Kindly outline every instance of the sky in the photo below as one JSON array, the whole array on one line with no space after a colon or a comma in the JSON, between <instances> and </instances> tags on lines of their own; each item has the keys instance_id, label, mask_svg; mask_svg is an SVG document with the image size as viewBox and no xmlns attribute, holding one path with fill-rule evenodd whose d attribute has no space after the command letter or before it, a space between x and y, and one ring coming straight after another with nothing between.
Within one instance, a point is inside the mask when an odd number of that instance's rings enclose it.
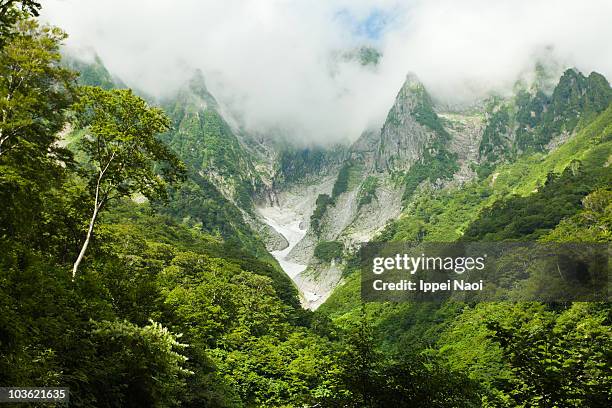
<instances>
[{"instance_id":1,"label":"sky","mask_svg":"<svg viewBox=\"0 0 612 408\"><path fill-rule=\"evenodd\" d=\"M563 67L574 66L586 73L595 70L612 79L612 0L213 0L48 0L43 3L43 18L70 34L65 49L84 58L96 51L110 71L129 85L159 97L170 96L186 82L196 69L202 69L208 88L249 132L280 132L297 142L322 144L356 139L364 129L380 127L408 72L416 74L437 101L450 104L469 104L493 92L508 92L517 78L527 75L539 59L553 59ZM361 46L374 46L383 54L378 66L362 66L353 60L339 57Z\"/></svg>"}]
</instances>

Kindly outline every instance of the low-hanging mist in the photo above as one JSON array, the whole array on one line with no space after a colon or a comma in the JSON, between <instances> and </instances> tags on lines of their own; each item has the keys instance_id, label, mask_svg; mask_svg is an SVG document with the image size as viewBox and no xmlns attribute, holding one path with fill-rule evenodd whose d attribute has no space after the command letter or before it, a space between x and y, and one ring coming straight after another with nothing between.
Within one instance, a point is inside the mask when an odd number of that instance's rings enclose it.
<instances>
[{"instance_id":1,"label":"low-hanging mist","mask_svg":"<svg viewBox=\"0 0 612 408\"><path fill-rule=\"evenodd\" d=\"M182 85L198 67L204 72L210 91L233 112L247 130L261 132L282 128L287 136L306 143L326 143L357 138L364 129L381 125L407 72L415 72L436 98L447 103L468 103L492 90L505 91L544 54L565 66L575 66L584 71L595 70L612 77L612 55L608 42L612 35L612 2L605 0L574 2L563 0L444 0L424 1L308 0L138 1L51 0L44 3L43 17L71 34L66 46L73 52L85 49L95 50L111 71L131 86L157 96L166 96ZM377 65L365 65L344 56L363 46L373 46L383 54Z\"/></svg>"}]
</instances>

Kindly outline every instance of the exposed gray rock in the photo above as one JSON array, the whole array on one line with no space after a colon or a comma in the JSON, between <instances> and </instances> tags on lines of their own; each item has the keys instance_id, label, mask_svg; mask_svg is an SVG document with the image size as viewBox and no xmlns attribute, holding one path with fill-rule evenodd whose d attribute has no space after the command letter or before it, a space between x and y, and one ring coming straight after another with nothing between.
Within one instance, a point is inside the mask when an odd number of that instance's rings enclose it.
<instances>
[{"instance_id":1,"label":"exposed gray rock","mask_svg":"<svg viewBox=\"0 0 612 408\"><path fill-rule=\"evenodd\" d=\"M469 180L473 179L476 175L475 171L471 168L471 164L477 164L479 160L479 147L481 142L484 129L484 118L482 114L476 113L439 113L439 117L444 120L445 128L451 136L451 140L449 144L449 150L457 155L457 161L460 167L459 171L455 173L453 181L457 184L462 184Z\"/></svg>"},{"instance_id":2,"label":"exposed gray rock","mask_svg":"<svg viewBox=\"0 0 612 408\"><path fill-rule=\"evenodd\" d=\"M350 148L350 159L356 162L364 163L366 169L375 169L375 162L380 143L380 130L366 130L361 135L352 145Z\"/></svg>"},{"instance_id":3,"label":"exposed gray rock","mask_svg":"<svg viewBox=\"0 0 612 408\"><path fill-rule=\"evenodd\" d=\"M313 310L316 310L331 294L341 281L342 275L342 271L339 265L332 261L330 264L319 264L313 265L295 277L294 280L298 287L300 287L302 299L301 299L303 307Z\"/></svg>"},{"instance_id":4,"label":"exposed gray rock","mask_svg":"<svg viewBox=\"0 0 612 408\"><path fill-rule=\"evenodd\" d=\"M423 150L436 135L434 131L416 120L415 113L423 106L431 103L424 87L414 75L408 75L406 80L396 98L395 102L388 115L380 134L380 138L375 159L376 169L381 172L388 171L406 171L422 156Z\"/></svg>"},{"instance_id":5,"label":"exposed gray rock","mask_svg":"<svg viewBox=\"0 0 612 408\"><path fill-rule=\"evenodd\" d=\"M264 242L268 251L270 252L283 250L289 246L289 243L284 236L269 225L264 222L259 218L255 218L249 214L243 213L243 217L250 227L257 232Z\"/></svg>"},{"instance_id":6,"label":"exposed gray rock","mask_svg":"<svg viewBox=\"0 0 612 408\"><path fill-rule=\"evenodd\" d=\"M397 186L387 177L381 177L375 192L375 197L370 203L358 206L358 196L356 197L357 207L351 222L342 231L338 239L344 242L347 248L355 248L359 244L371 240L374 235L382 230L389 221L397 218L400 214L402 210L402 202L403 188Z\"/></svg>"}]
</instances>

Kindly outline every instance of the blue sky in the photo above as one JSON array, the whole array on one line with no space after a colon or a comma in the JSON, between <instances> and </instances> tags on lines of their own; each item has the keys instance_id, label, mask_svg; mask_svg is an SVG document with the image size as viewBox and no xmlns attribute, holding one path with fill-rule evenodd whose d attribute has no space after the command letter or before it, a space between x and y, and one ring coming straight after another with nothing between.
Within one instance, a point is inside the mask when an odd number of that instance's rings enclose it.
<instances>
[{"instance_id":1,"label":"blue sky","mask_svg":"<svg viewBox=\"0 0 612 408\"><path fill-rule=\"evenodd\" d=\"M356 17L349 9L343 8L336 13L336 20L350 31L357 41L364 39L370 41L377 41L381 40L385 33L390 27L398 14L398 10L384 10L380 8L372 8L370 12L364 17Z\"/></svg>"}]
</instances>

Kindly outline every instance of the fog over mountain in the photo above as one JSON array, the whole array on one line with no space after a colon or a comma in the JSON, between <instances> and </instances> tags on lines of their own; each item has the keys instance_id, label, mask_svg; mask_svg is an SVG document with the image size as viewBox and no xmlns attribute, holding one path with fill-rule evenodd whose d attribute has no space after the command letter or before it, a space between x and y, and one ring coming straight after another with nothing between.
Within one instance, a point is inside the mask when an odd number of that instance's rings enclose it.
<instances>
[{"instance_id":1,"label":"fog over mountain","mask_svg":"<svg viewBox=\"0 0 612 408\"><path fill-rule=\"evenodd\" d=\"M167 95L186 81L196 68L203 69L210 91L235 113L247 130L264 132L279 128L298 140L319 143L357 138L363 129L380 125L408 71L416 73L436 99L452 103L470 102L492 90L505 91L544 54L565 66L574 66L586 72L594 69L612 78L612 53L610 49L612 4L609 0L593 0L572 3L566 0L447 0L425 1L308 0L140 1L49 0L44 3L43 18L65 29L71 36L67 42L70 51L87 55L83 50L95 50L111 71L131 86L158 96ZM346 56L362 46L374 47L383 54L377 65L364 65Z\"/></svg>"}]
</instances>

